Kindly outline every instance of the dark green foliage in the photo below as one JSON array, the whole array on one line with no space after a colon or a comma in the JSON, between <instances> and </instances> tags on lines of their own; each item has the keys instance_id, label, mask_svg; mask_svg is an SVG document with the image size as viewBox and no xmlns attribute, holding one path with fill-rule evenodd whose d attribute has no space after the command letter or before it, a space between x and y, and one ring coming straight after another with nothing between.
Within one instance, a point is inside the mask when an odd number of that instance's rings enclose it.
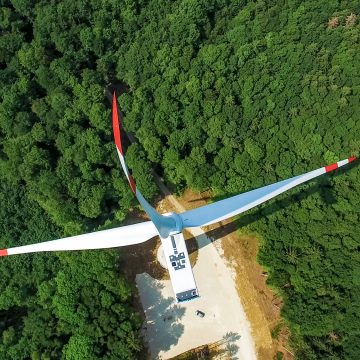
<instances>
[{"instance_id":1,"label":"dark green foliage","mask_svg":"<svg viewBox=\"0 0 360 360\"><path fill-rule=\"evenodd\" d=\"M1 258L0 311L1 316L0 331L2 335L0 343L0 359L57 359L61 358L70 359L136 359L135 355L141 347L138 331L141 321L138 315L134 314L129 305L132 294L130 287L119 274L116 265L118 261L117 251L112 250L90 251L51 254L33 254ZM0 216L1 244L5 246L30 243L61 237L62 233L50 220L37 204L28 200L23 187L16 188L2 180L0 196L1 205Z\"/></svg>"},{"instance_id":2,"label":"dark green foliage","mask_svg":"<svg viewBox=\"0 0 360 360\"><path fill-rule=\"evenodd\" d=\"M111 39L113 33L120 37L119 21L113 21L112 30L104 28L119 10L109 4L108 8L86 2L65 1L51 4L14 1L1 4L0 26L2 35L0 43L0 204L1 248L48 240L81 232L95 230L101 225L124 219L130 207L136 203L119 170L111 134L110 112L103 92L109 72L107 61L98 59L106 50L105 39ZM138 331L142 321L130 306L133 292L118 272L118 252L106 250L80 253L36 254L1 258L0 323L0 359L135 359L142 346ZM151 198L155 192L153 186L145 194ZM97 58L103 72L94 70ZM146 189L146 181L152 183L150 176L142 182ZM82 42L94 42L83 47ZM99 23L93 26L92 17Z\"/></svg>"},{"instance_id":3,"label":"dark green foliage","mask_svg":"<svg viewBox=\"0 0 360 360\"><path fill-rule=\"evenodd\" d=\"M66 0L50 2L5 1L1 3L0 30L0 172L15 189L23 189L25 201L33 201L42 220L35 224L31 213L19 227L21 209L29 205L10 202L15 215L3 221L3 245L28 242L27 229L37 232L30 239L38 241L59 235L51 220L67 234L74 234L125 218L128 212L136 203L118 165L112 139L106 89L129 87L119 98L126 129L136 135L140 144L130 146L126 157L139 187L149 199L156 193L150 170L152 166L177 188L212 189L216 195L225 196L268 184L359 153L360 143L359 98L360 94L359 1L244 1L210 0L100 2ZM238 219L241 226L265 239L258 259L270 270L269 283L277 288L284 298L283 316L291 323L294 347L300 359L359 359L360 237L359 230L360 204L359 168L356 164L293 191ZM121 318L122 310L108 306L119 296L125 303L129 295L126 284L114 287L104 270L98 279L92 269L111 267L117 259L113 253L104 251L74 256L70 254L49 258L32 256L3 261L5 271L20 274L12 278L7 275L1 300L3 312L13 306L35 323L34 337L47 322L49 334L62 333L33 351L32 358L87 358L128 358L138 347L137 338L124 319L124 329L114 331L109 308ZM3 341L10 352L7 358L25 358L30 336L25 323L16 315L4 328ZM29 261L47 263L27 286L24 271L31 272ZM89 279L95 280L94 294L87 293ZM89 270L79 274L82 284L74 277L77 267ZM28 301L38 305L28 310Z\"/></svg>"}]
</instances>

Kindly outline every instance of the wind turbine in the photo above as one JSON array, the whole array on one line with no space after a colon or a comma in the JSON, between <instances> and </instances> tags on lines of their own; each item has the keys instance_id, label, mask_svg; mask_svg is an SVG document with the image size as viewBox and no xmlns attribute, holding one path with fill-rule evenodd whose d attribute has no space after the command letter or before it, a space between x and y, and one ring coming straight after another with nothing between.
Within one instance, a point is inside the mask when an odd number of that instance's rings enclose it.
<instances>
[{"instance_id":1,"label":"wind turbine","mask_svg":"<svg viewBox=\"0 0 360 360\"><path fill-rule=\"evenodd\" d=\"M114 137L119 159L132 191L135 195L149 217L151 221L65 238L29 245L0 250L0 256L37 252L94 249L118 247L142 243L157 235L160 237L175 296L178 302L192 299L199 296L189 259L182 231L186 228L203 226L212 224L244 212L275 197L280 194L294 187L345 165L357 159L352 157L301 175L253 190L207 205L181 213L159 214L145 199L137 187L126 165L121 142L119 116L116 95L114 91L112 107L112 118Z\"/></svg>"}]
</instances>

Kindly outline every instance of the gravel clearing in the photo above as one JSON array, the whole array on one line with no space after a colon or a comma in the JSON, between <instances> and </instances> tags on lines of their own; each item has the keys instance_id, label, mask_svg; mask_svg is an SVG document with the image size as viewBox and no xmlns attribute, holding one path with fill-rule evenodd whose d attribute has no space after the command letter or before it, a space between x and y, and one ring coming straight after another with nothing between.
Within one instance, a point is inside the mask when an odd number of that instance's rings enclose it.
<instances>
[{"instance_id":1,"label":"gravel clearing","mask_svg":"<svg viewBox=\"0 0 360 360\"><path fill-rule=\"evenodd\" d=\"M223 259L210 240L200 228L194 228L191 232L196 238L199 246L197 262L193 269L200 296L200 298L184 303L176 304L170 281L166 280L156 280L145 273L136 275L136 281L141 301L146 318L143 333L148 345L151 355L151 359L168 359L196 347L206 344L222 341L224 346L228 349L231 359L248 360L256 359L255 345L251 333L251 328L237 293L233 273L230 267L226 266ZM206 314L203 318L196 315L196 310L200 310Z\"/></svg>"}]
</instances>

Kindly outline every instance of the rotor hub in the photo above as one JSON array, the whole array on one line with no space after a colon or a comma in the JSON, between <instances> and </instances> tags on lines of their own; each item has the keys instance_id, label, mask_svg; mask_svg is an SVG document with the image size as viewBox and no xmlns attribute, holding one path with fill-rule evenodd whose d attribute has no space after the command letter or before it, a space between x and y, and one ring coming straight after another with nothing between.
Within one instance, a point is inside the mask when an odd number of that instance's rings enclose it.
<instances>
[{"instance_id":1,"label":"rotor hub","mask_svg":"<svg viewBox=\"0 0 360 360\"><path fill-rule=\"evenodd\" d=\"M172 213L167 213L163 214L164 217L168 217L173 219L175 223L175 225L170 229L169 230L169 235L173 235L181 232L183 229L184 228L182 219L177 213L171 212Z\"/></svg>"}]
</instances>

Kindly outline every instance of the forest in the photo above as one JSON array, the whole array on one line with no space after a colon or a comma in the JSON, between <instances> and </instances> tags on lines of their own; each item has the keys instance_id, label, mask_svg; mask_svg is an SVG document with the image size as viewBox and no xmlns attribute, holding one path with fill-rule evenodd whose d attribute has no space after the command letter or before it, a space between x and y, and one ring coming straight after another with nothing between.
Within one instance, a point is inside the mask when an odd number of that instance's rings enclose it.
<instances>
[{"instance_id":1,"label":"forest","mask_svg":"<svg viewBox=\"0 0 360 360\"><path fill-rule=\"evenodd\" d=\"M177 193L187 188L211 191L215 199L245 191L309 171L360 152L360 2L355 0L324 0L303 2L299 0L205 0L104 0L0 0L0 248L46 240L116 226L125 221L138 206L120 169L114 149L107 92L123 84L126 89L119 97L125 128L136 137L137 143L129 146L126 153L127 162L144 197L154 200L158 195L150 171L154 168ZM282 316L291 330L290 344L298 359L360 359L360 225L360 168L355 161L350 166L291 191L236 219L240 233L253 233L262 241L258 259L269 274L268 283L283 299ZM120 250L106 250L72 253L40 254L1 258L0 267L0 359L136 359L143 346L140 334L141 319L133 307L134 285L127 283L122 275Z\"/></svg>"}]
</instances>

